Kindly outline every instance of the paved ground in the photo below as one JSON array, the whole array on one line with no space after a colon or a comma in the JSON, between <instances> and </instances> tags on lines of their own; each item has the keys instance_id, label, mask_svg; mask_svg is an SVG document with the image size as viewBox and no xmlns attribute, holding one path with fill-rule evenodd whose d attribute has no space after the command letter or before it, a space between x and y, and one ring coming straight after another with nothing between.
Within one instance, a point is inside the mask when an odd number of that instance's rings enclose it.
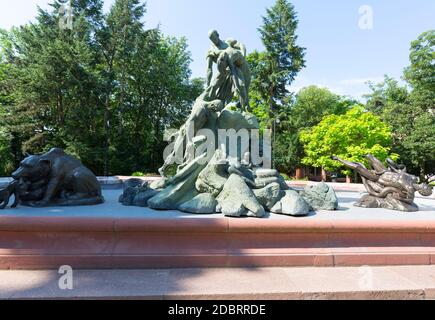
<instances>
[{"instance_id":1,"label":"paved ground","mask_svg":"<svg viewBox=\"0 0 435 320\"><path fill-rule=\"evenodd\" d=\"M0 212L0 216L37 216L88 217L113 217L120 218L125 217L136 218L140 217L158 219L169 219L175 217L185 219L193 218L214 219L222 218L222 214L212 215L196 215L186 214L176 211L156 211L148 208L130 207L125 207L117 202L122 190L104 190L104 195L106 199L106 203L98 206L66 208L65 207L53 208L32 208L20 207L16 209L7 209ZM416 203L420 206L420 212L416 213L404 213L380 209L373 209L369 210L352 206L361 197L361 193L343 192L338 192L340 203L340 210L333 212L322 211L313 213L308 217L298 218L298 219L345 220L353 219L360 220L368 219L373 220L435 220L435 199L416 199ZM297 219L287 216L271 214L268 219Z\"/></svg>"},{"instance_id":2,"label":"paved ground","mask_svg":"<svg viewBox=\"0 0 435 320\"><path fill-rule=\"evenodd\" d=\"M198 269L101 271L101 270L73 271L73 290L59 290L60 275L55 271L0 271L0 299L115 299L208 299L212 300L227 299L253 300L258 299L435 299L435 266L404 267L320 268L269 268L247 269Z\"/></svg>"}]
</instances>

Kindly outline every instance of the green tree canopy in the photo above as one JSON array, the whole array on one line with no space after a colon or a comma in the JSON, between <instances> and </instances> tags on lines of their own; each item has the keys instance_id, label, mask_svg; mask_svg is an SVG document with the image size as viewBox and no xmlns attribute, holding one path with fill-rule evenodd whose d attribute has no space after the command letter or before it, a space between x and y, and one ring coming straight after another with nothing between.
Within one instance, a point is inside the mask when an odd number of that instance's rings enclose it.
<instances>
[{"instance_id":1,"label":"green tree canopy","mask_svg":"<svg viewBox=\"0 0 435 320\"><path fill-rule=\"evenodd\" d=\"M135 171L155 171L161 163L164 146L161 138L166 127L177 126L188 114L192 103L202 89L202 81L190 80L190 56L186 40L167 37L158 29L146 30L144 23L146 10L142 0L116 0L107 15L102 12L103 0L73 0L73 25L71 30L62 27L59 23L59 1L53 1L50 10L39 10L35 23L1 33L0 94L2 112L0 142L14 159L15 165L22 159L24 152L39 153L56 146L65 149L79 158L97 174L130 174Z\"/></svg>"},{"instance_id":2,"label":"green tree canopy","mask_svg":"<svg viewBox=\"0 0 435 320\"><path fill-rule=\"evenodd\" d=\"M429 174L435 173L434 121L435 99L435 31L431 30L422 34L411 45L410 60L411 64L405 71L404 79L409 86L401 85L395 80L386 76L384 82L376 85L371 85L372 93L366 96L367 100L367 109L380 116L384 122L388 123L392 129L393 135L393 152L401 155L401 160L408 168L410 172L419 175L423 179Z\"/></svg>"},{"instance_id":3,"label":"green tree canopy","mask_svg":"<svg viewBox=\"0 0 435 320\"><path fill-rule=\"evenodd\" d=\"M411 43L410 58L411 65L405 70L405 78L412 86L415 89L431 91L435 96L435 34L435 30L429 30L429 31L422 33L416 40Z\"/></svg>"},{"instance_id":4,"label":"green tree canopy","mask_svg":"<svg viewBox=\"0 0 435 320\"><path fill-rule=\"evenodd\" d=\"M283 172L289 173L301 166L301 161L304 155L304 150L299 138L302 131L318 124L326 115L340 115L346 113L356 102L351 99L337 95L325 88L320 88L316 86L310 86L300 90L293 101L289 106L289 111L285 114L281 115L281 121L278 126L279 130L277 136L275 155L275 162L277 167Z\"/></svg>"},{"instance_id":5,"label":"green tree canopy","mask_svg":"<svg viewBox=\"0 0 435 320\"><path fill-rule=\"evenodd\" d=\"M391 128L386 124L382 122L380 118L369 112L366 112L362 107L358 106L353 108L343 115L331 115L324 118L318 125L301 133L301 141L304 146L306 156L302 161L304 164L316 167L322 167L329 171L336 171L343 168L341 164L331 159L332 156L337 156L346 160L368 164L365 158L366 154L371 154L384 161L388 156L396 160L398 156L394 154L390 154L392 139ZM342 172L349 174L346 170Z\"/></svg>"}]
</instances>

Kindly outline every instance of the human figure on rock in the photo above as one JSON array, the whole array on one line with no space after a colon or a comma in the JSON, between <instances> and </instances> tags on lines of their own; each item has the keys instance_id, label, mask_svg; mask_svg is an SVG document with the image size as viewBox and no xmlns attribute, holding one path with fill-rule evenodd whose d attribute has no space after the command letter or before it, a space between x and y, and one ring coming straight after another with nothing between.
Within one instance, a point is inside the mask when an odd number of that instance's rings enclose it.
<instances>
[{"instance_id":1,"label":"human figure on rock","mask_svg":"<svg viewBox=\"0 0 435 320\"><path fill-rule=\"evenodd\" d=\"M246 59L246 48L241 42L231 39L224 42L220 38L219 33L215 30L209 31L209 37L212 42L212 46L207 55L207 87L206 91L208 98L212 100L217 99L221 100L227 105L233 98L236 92L239 97L239 109L250 111L249 98L249 89L251 81L251 73L249 65ZM217 65L217 74L213 79L213 65Z\"/></svg>"},{"instance_id":2,"label":"human figure on rock","mask_svg":"<svg viewBox=\"0 0 435 320\"><path fill-rule=\"evenodd\" d=\"M343 160L337 157L333 157L333 159L342 163L347 167L356 171L361 175L369 193L374 196L380 198L385 198L391 193L395 199L411 204L413 203L415 197L415 193L418 192L423 196L428 196L432 195L432 189L427 183L419 183L419 179L412 175L408 174L404 168L400 168L393 160L388 159L388 168L379 160L372 155L368 155L367 158L373 170L367 169L364 165L360 163Z\"/></svg>"},{"instance_id":3,"label":"human figure on rock","mask_svg":"<svg viewBox=\"0 0 435 320\"><path fill-rule=\"evenodd\" d=\"M177 169L181 169L194 160L195 146L195 139L197 132L207 126L213 128L215 125L207 122L216 121L218 115L233 98L235 91L239 97L239 105L240 109L250 111L248 92L251 80L251 74L249 66L246 60L246 49L243 44L235 40L230 39L225 42L221 40L217 31L214 30L209 33L209 37L213 44L207 55L207 61L208 65L207 74L207 88L196 101L192 109L191 115L175 137L174 149L166 159L164 165L159 169L159 173L164 177L164 173L167 168L176 161L181 149L185 151L185 156L184 163ZM215 63L217 66L217 74L213 78L213 67Z\"/></svg>"}]
</instances>

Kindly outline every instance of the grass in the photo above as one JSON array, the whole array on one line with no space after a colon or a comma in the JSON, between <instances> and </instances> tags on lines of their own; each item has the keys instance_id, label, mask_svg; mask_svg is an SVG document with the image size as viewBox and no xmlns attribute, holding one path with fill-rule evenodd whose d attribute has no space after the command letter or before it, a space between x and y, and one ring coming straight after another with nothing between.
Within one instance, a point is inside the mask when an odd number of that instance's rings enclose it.
<instances>
[{"instance_id":1,"label":"grass","mask_svg":"<svg viewBox=\"0 0 435 320\"><path fill-rule=\"evenodd\" d=\"M134 177L143 177L158 176L158 174L156 173L147 173L139 172L135 172L131 175Z\"/></svg>"}]
</instances>

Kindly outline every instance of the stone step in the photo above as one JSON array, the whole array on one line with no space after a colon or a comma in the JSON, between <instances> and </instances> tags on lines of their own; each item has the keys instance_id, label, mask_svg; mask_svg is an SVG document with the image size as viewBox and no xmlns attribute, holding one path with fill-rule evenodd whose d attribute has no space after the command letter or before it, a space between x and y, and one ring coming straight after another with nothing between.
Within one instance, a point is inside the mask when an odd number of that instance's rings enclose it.
<instances>
[{"instance_id":1,"label":"stone step","mask_svg":"<svg viewBox=\"0 0 435 320\"><path fill-rule=\"evenodd\" d=\"M210 269L170 269L136 270L72 270L72 290L61 290L59 285L62 275L55 270L27 271L0 271L0 299L164 299L245 300L332 299L435 299L435 266L395 266L397 267L299 268L246 268L232 269L228 268Z\"/></svg>"}]
</instances>

